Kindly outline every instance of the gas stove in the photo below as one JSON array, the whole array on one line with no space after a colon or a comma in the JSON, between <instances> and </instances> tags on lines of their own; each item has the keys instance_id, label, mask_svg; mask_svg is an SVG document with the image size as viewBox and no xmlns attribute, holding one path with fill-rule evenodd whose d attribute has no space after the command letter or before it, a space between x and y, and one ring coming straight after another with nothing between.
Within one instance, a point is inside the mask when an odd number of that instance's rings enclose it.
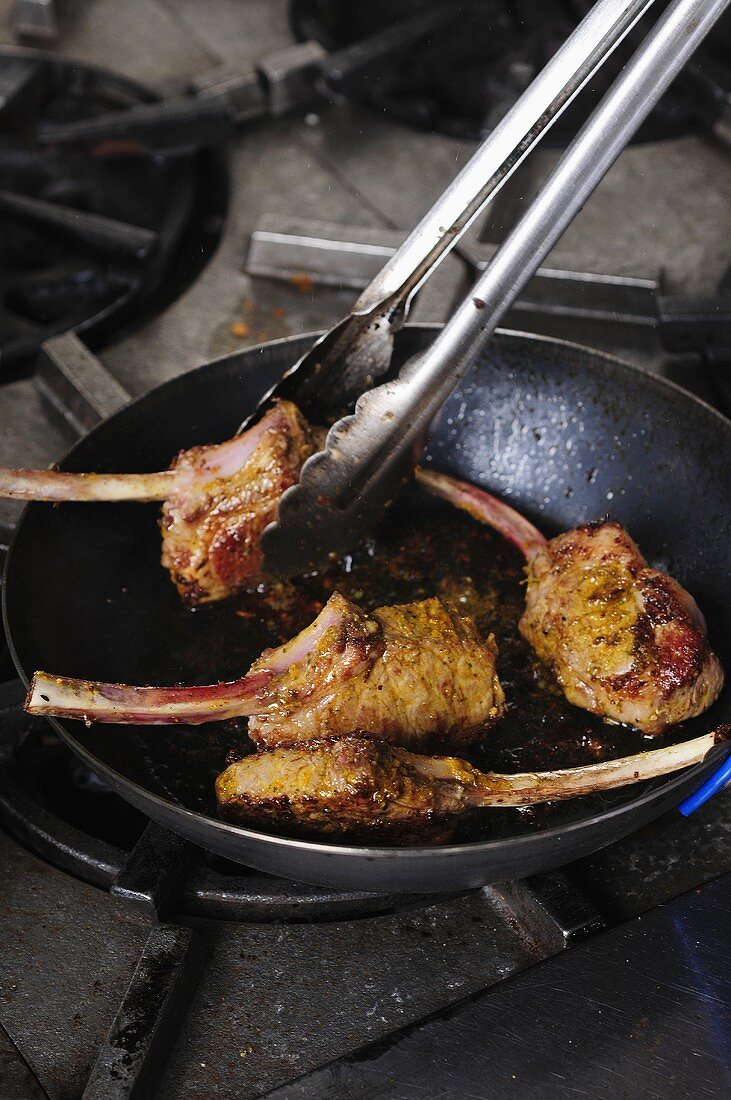
<instances>
[{"instance_id":1,"label":"gas stove","mask_svg":"<svg viewBox=\"0 0 731 1100\"><path fill-rule=\"evenodd\" d=\"M695 940L723 943L719 914L729 901L731 798L726 791L687 821L675 813L562 872L451 896L426 897L330 891L253 872L196 849L132 810L77 761L43 722L28 719L7 653L0 653L0 860L4 872L0 1095L64 1097L335 1097L563 1096L573 1088L595 1097L685 1094L702 1086L712 1096L725 1094L721 1030L729 991ZM0 359L0 465L42 466L54 461L82 433L131 398L207 360L277 337L323 329L338 317L475 148L475 117L488 127L537 58L520 47L484 104L469 100L468 123L434 91L428 103L412 66L407 89L377 78L340 81L331 55L374 27L342 28L345 5L264 0L130 0L124 5L90 2L0 5L2 103L16 107L0 136L3 176L0 219L21 229L9 259L0 255L10 352ZM642 141L627 150L511 312L512 326L601 346L675 379L729 412L729 215L731 160L722 114L700 110L697 83L682 116L668 106ZM418 297L411 319L442 322L561 153L553 146L531 158ZM524 7L534 41L542 32L528 3L509 6L512 42ZM9 538L20 508L0 500L0 544ZM82 102L55 108L49 90ZM45 175L27 175L41 146ZM44 42L13 37L36 26ZM698 1013L711 1011L714 1027L698 1027ZM556 4L558 27L575 8ZM713 64L714 88L723 87L723 66ZM419 14L419 4L404 4L404 20ZM137 112L110 124L110 110ZM605 1068L623 1064L621 1080Z\"/></svg>"}]
</instances>

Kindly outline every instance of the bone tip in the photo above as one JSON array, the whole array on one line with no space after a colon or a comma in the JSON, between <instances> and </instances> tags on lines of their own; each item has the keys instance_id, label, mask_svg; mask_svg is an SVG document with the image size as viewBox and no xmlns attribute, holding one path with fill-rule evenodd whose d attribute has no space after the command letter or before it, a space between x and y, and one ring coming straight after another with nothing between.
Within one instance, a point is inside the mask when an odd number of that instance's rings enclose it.
<instances>
[{"instance_id":1,"label":"bone tip","mask_svg":"<svg viewBox=\"0 0 731 1100\"><path fill-rule=\"evenodd\" d=\"M48 696L44 692L44 686L48 679L47 674L40 672L35 672L31 680L24 704L24 710L29 713L34 714L40 714L45 713L45 709L50 701Z\"/></svg>"},{"instance_id":2,"label":"bone tip","mask_svg":"<svg viewBox=\"0 0 731 1100\"><path fill-rule=\"evenodd\" d=\"M731 724L722 724L713 731L712 735L715 744L731 742Z\"/></svg>"}]
</instances>

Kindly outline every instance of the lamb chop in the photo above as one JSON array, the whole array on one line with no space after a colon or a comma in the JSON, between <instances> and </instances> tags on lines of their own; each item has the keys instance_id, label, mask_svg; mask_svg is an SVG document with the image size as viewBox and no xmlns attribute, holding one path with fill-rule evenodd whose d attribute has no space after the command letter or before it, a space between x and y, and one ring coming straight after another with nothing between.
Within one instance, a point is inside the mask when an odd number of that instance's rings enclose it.
<instances>
[{"instance_id":1,"label":"lamb chop","mask_svg":"<svg viewBox=\"0 0 731 1100\"><path fill-rule=\"evenodd\" d=\"M713 745L731 736L728 726L690 741L599 764L557 771L506 775L481 772L463 760L448 756L430 757L357 736L272 749L245 757L227 768L216 780L216 794L221 815L241 824L373 840L380 839L442 843L450 840L460 816L480 808L519 806L574 797L627 785L663 775L702 761Z\"/></svg>"},{"instance_id":2,"label":"lamb chop","mask_svg":"<svg viewBox=\"0 0 731 1100\"><path fill-rule=\"evenodd\" d=\"M416 473L424 487L502 532L527 558L526 608L518 627L541 660L550 667L569 701L610 721L629 724L651 735L704 712L717 699L724 682L723 669L708 643L705 621L693 598L669 575L650 568L633 540L617 521L607 520L583 525L548 541L523 516L477 487L425 469Z\"/></svg>"},{"instance_id":3,"label":"lamb chop","mask_svg":"<svg viewBox=\"0 0 731 1100\"><path fill-rule=\"evenodd\" d=\"M436 598L378 609L369 617L342 596L335 596L328 602L342 607L341 638L335 646L325 637L302 664L293 665L268 688L271 705L249 721L249 735L258 744L267 746L340 736L361 729L398 744L418 746L429 743L469 744L501 715L505 698L495 669L497 648L493 635L483 642L470 618ZM369 666L356 676L342 673L340 662L332 659L341 647L346 654L352 646L369 648ZM250 670L253 675L266 668L269 657L266 651Z\"/></svg>"},{"instance_id":4,"label":"lamb chop","mask_svg":"<svg viewBox=\"0 0 731 1100\"><path fill-rule=\"evenodd\" d=\"M303 462L320 447L318 431L310 427L293 404L282 400L248 431L224 443L180 451L168 471L146 474L75 474L58 471L0 470L0 495L45 501L164 501L162 513L162 562L186 604L197 604L225 598L240 587L254 587L262 578L261 533L275 517L278 501L284 491L297 482Z\"/></svg>"},{"instance_id":5,"label":"lamb chop","mask_svg":"<svg viewBox=\"0 0 731 1100\"><path fill-rule=\"evenodd\" d=\"M501 715L505 698L495 670L497 649L493 636L483 642L470 619L435 598L409 604L379 608L371 616L335 592L313 623L292 640L275 649L265 651L242 680L203 687L135 687L78 680L35 673L25 705L30 713L113 723L163 724L178 723L196 724L249 714L249 734L258 745L269 746L340 736L361 729L398 744L417 746L439 743L468 744Z\"/></svg>"}]
</instances>

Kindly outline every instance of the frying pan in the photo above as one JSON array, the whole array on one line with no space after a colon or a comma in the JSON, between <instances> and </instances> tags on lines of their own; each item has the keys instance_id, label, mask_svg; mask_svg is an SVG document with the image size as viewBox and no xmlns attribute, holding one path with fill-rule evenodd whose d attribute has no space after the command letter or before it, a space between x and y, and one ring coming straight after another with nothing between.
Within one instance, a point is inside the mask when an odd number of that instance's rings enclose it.
<instances>
[{"instance_id":1,"label":"frying pan","mask_svg":"<svg viewBox=\"0 0 731 1100\"><path fill-rule=\"evenodd\" d=\"M728 572L731 537L731 422L675 385L606 355L559 341L502 331L494 339L434 422L427 454L436 467L486 487L515 504L548 534L611 512L628 527L650 561L670 571L694 595L707 616L712 645L728 668L731 602ZM582 799L560 805L540 831L511 826L497 838L437 847L380 848L285 838L221 822L215 815L213 776L222 766L233 734L222 724L187 729L183 727L130 728L51 721L60 736L113 789L152 818L207 849L276 875L333 887L412 892L460 889L536 873L578 858L638 828L688 795L717 767L719 750L686 774L626 790L588 812ZM183 608L161 565L156 505L35 504L25 508L7 559L3 605L8 638L18 670L26 682L36 668L97 679L144 683L205 682L242 674L242 641L249 626L225 604L192 612ZM178 449L228 438L254 403L306 349L314 337L303 335L227 356L164 384L113 416L76 445L62 463L63 470L130 471L163 469ZM435 327L407 326L398 337L393 369L434 339ZM731 718L731 699L728 687L709 713L685 727L689 737Z\"/></svg>"}]
</instances>

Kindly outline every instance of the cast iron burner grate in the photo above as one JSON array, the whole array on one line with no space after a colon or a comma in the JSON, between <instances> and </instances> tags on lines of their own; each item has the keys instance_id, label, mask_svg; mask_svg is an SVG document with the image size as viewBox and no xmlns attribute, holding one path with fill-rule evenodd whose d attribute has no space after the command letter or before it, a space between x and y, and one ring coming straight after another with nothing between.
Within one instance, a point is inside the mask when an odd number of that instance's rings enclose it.
<instances>
[{"instance_id":1,"label":"cast iron burner grate","mask_svg":"<svg viewBox=\"0 0 731 1100\"><path fill-rule=\"evenodd\" d=\"M39 344L52 335L74 329L94 349L168 306L197 276L216 248L226 210L226 175L221 160L211 151L178 150L175 155L154 154L132 141L101 141L71 148L43 136L45 128L153 101L155 97L141 86L103 70L32 51L1 50L0 59L0 383L30 372Z\"/></svg>"},{"instance_id":2,"label":"cast iron burner grate","mask_svg":"<svg viewBox=\"0 0 731 1100\"><path fill-rule=\"evenodd\" d=\"M455 17L418 45L403 52L389 65L342 83L342 93L419 129L438 132L462 139L478 140L486 136L542 68L591 6L590 0L451 0ZM731 15L721 19L696 57L650 115L634 140L641 142L677 137L713 125L731 89ZM436 5L434 0L373 0L368 4L353 4L339 0L291 0L290 13L292 29L299 39L315 39L330 52ZM556 123L547 139L549 143L562 145L571 139L643 36L640 23L579 99Z\"/></svg>"},{"instance_id":3,"label":"cast iron burner grate","mask_svg":"<svg viewBox=\"0 0 731 1100\"><path fill-rule=\"evenodd\" d=\"M159 918L172 911L211 918L251 922L339 920L432 904L433 897L330 890L284 880L243 867L203 851L152 822L111 791L79 761L43 720L32 719L22 711L23 690L17 680L0 685L0 823L15 839L53 865L109 892L131 899Z\"/></svg>"}]
</instances>

